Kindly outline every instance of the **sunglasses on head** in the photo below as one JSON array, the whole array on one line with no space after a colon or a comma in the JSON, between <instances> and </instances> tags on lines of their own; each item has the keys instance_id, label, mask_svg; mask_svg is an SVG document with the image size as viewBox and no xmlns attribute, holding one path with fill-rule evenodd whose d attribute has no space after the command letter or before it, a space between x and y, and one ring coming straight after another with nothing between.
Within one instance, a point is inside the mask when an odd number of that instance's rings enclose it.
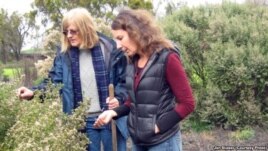
<instances>
[{"instance_id":1,"label":"sunglasses on head","mask_svg":"<svg viewBox=\"0 0 268 151\"><path fill-rule=\"evenodd\" d=\"M71 30L73 29L69 30L65 30L62 32L66 37L68 34L68 33L72 35L77 35L78 31L76 30Z\"/></svg>"}]
</instances>

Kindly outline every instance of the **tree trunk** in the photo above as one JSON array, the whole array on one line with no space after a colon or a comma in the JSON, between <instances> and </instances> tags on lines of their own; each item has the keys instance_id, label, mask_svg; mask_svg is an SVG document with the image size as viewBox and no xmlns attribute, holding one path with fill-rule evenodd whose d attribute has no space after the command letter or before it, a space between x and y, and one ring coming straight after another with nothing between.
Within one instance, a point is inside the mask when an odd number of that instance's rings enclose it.
<instances>
[{"instance_id":1,"label":"tree trunk","mask_svg":"<svg viewBox=\"0 0 268 151\"><path fill-rule=\"evenodd\" d=\"M7 48L4 41L2 39L2 45L1 52L2 50L1 55L1 60L3 64L6 64L7 62L7 52L6 48Z\"/></svg>"},{"instance_id":2,"label":"tree trunk","mask_svg":"<svg viewBox=\"0 0 268 151\"><path fill-rule=\"evenodd\" d=\"M21 57L20 52L21 51L14 51L15 57L17 61L20 61L20 55Z\"/></svg>"}]
</instances>

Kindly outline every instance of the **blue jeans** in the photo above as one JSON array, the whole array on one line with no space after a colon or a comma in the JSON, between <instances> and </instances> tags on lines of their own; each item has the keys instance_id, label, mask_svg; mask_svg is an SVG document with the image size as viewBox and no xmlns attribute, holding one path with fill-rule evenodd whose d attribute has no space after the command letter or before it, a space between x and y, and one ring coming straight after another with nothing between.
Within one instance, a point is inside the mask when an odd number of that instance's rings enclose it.
<instances>
[{"instance_id":1,"label":"blue jeans","mask_svg":"<svg viewBox=\"0 0 268 151\"><path fill-rule=\"evenodd\" d=\"M127 146L125 136L124 138L118 129L117 130L117 151L127 151Z\"/></svg>"},{"instance_id":2,"label":"blue jeans","mask_svg":"<svg viewBox=\"0 0 268 151\"><path fill-rule=\"evenodd\" d=\"M129 136L129 134L127 128L126 119L127 121L127 116L123 116L125 117L122 117L116 120L117 132L117 151L127 151L127 139Z\"/></svg>"},{"instance_id":3,"label":"blue jeans","mask_svg":"<svg viewBox=\"0 0 268 151\"><path fill-rule=\"evenodd\" d=\"M140 146L133 144L132 149L132 151L182 151L182 142L181 135L180 131L177 133L176 134L165 141L159 144L150 146Z\"/></svg>"},{"instance_id":4,"label":"blue jeans","mask_svg":"<svg viewBox=\"0 0 268 151\"><path fill-rule=\"evenodd\" d=\"M88 117L86 121L86 132L88 139L89 137L90 143L88 146L88 151L101 151L101 143L102 141L104 151L112 151L112 135L111 130L108 126L104 126L99 128L94 128L93 125L96 119L96 117Z\"/></svg>"}]
</instances>

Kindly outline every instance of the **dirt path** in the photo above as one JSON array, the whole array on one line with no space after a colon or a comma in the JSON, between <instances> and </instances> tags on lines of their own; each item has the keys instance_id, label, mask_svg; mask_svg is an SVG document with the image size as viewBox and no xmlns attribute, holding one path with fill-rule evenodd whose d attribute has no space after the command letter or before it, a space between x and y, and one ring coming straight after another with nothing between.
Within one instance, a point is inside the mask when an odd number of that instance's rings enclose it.
<instances>
[{"instance_id":1,"label":"dirt path","mask_svg":"<svg viewBox=\"0 0 268 151\"><path fill-rule=\"evenodd\" d=\"M234 132L226 130L220 129L215 129L211 131L198 133L190 131L191 132L183 132L182 130L183 147L183 151L268 151L268 130L264 130L259 128L254 128L255 133L253 137L248 140L236 140L231 137L232 133L234 133ZM131 151L131 142L129 139L128 144L128 151Z\"/></svg>"},{"instance_id":2,"label":"dirt path","mask_svg":"<svg viewBox=\"0 0 268 151\"><path fill-rule=\"evenodd\" d=\"M268 151L268 130L264 130L259 128L254 128L255 132L253 137L248 140L236 140L231 137L232 133L234 133L234 132L226 130L220 129L216 129L212 131L206 132L197 133L191 132L186 132L182 134L183 140L183 147L184 151Z\"/></svg>"}]
</instances>

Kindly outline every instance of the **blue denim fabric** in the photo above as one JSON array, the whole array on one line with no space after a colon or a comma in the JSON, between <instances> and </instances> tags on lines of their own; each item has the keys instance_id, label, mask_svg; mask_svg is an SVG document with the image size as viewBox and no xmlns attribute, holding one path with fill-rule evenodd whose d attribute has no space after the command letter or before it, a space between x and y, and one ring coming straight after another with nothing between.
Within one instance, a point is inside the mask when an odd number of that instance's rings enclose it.
<instances>
[{"instance_id":1,"label":"blue denim fabric","mask_svg":"<svg viewBox=\"0 0 268 151\"><path fill-rule=\"evenodd\" d=\"M94 128L93 125L96 119L96 117L88 117L86 121L86 134L87 136L90 140L90 144L88 146L88 151L101 151L101 144L102 142L103 146L104 151L112 151L112 133L110 128L104 127L98 128Z\"/></svg>"},{"instance_id":2,"label":"blue denim fabric","mask_svg":"<svg viewBox=\"0 0 268 151\"><path fill-rule=\"evenodd\" d=\"M117 128L117 150L120 151L126 151L127 149L127 140L129 136L128 130L127 127L127 116L124 116L120 118L115 121Z\"/></svg>"},{"instance_id":3,"label":"blue denim fabric","mask_svg":"<svg viewBox=\"0 0 268 151\"><path fill-rule=\"evenodd\" d=\"M124 117L119 117L121 118L117 119L115 123L116 123L117 129L118 127L120 134L121 132L122 138L123 136L126 140L129 136L129 134L127 126L127 116L122 116Z\"/></svg>"},{"instance_id":4,"label":"blue denim fabric","mask_svg":"<svg viewBox=\"0 0 268 151\"><path fill-rule=\"evenodd\" d=\"M115 121L117 128L117 147L118 151L126 151L127 149L127 140L129 136L128 130L127 127L127 116L124 116L116 120L116 123Z\"/></svg>"},{"instance_id":5,"label":"blue denim fabric","mask_svg":"<svg viewBox=\"0 0 268 151\"><path fill-rule=\"evenodd\" d=\"M140 146L133 144L132 149L132 151L182 151L182 142L181 135L180 131L177 133L176 134L165 141L159 144L151 146Z\"/></svg>"},{"instance_id":6,"label":"blue denim fabric","mask_svg":"<svg viewBox=\"0 0 268 151\"><path fill-rule=\"evenodd\" d=\"M127 151L127 140L122 134L117 127L117 151Z\"/></svg>"}]
</instances>

